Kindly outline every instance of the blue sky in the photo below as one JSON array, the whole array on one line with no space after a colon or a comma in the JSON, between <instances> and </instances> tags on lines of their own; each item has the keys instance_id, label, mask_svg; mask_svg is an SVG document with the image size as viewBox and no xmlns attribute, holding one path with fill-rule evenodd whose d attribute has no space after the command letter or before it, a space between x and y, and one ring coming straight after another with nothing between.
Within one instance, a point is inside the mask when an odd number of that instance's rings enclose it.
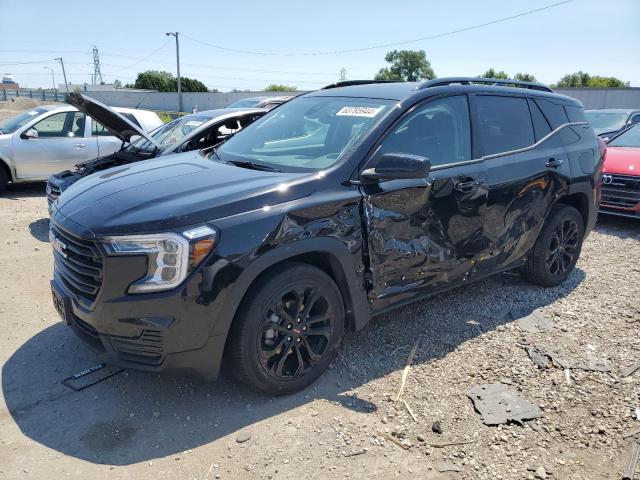
<instances>
[{"instance_id":1,"label":"blue sky","mask_svg":"<svg viewBox=\"0 0 640 480\"><path fill-rule=\"evenodd\" d=\"M52 81L48 67L53 67L57 82L63 81L59 64L50 60L59 56L64 57L69 81L76 83L90 82L93 69L91 50L95 44L100 50L103 79L108 82L118 79L125 83L133 80L137 72L148 69L160 69L175 72L175 42L165 32L180 31L181 75L200 79L209 87L227 91L233 88L260 89L271 83L285 83L303 90L317 88L338 79L340 69L345 68L349 79L370 78L384 65L384 54L392 48L425 49L437 76L476 76L491 67L513 73L530 72L545 84L557 81L563 74L581 70L594 74L613 75L640 87L640 0L577 0L526 16L449 36L392 47L333 55L299 55L307 53L363 48L375 45L404 41L468 27L553 4L561 0L398 0L394 2L374 0L324 0L320 2L282 1L183 2L159 0L149 2L112 0L108 2L66 1L62 4L33 0L16 10L14 1L0 0L0 71L12 74L22 86L49 87ZM207 46L203 42L239 50L280 54L260 55L236 53ZM17 65L18 62L42 62Z\"/></svg>"}]
</instances>

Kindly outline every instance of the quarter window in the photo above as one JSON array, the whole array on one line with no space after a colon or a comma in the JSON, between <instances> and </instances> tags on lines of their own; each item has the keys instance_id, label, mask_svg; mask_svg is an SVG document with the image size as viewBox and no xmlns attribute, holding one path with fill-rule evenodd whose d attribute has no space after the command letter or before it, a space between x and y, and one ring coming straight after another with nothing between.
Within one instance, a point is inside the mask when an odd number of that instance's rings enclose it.
<instances>
[{"instance_id":1,"label":"quarter window","mask_svg":"<svg viewBox=\"0 0 640 480\"><path fill-rule=\"evenodd\" d=\"M554 130L560 126L569 123L569 119L562 105L554 103L546 99L537 98L535 101L538 105Z\"/></svg>"},{"instance_id":2,"label":"quarter window","mask_svg":"<svg viewBox=\"0 0 640 480\"><path fill-rule=\"evenodd\" d=\"M587 122L583 109L579 107L571 105L564 105L565 111L570 122Z\"/></svg>"},{"instance_id":3,"label":"quarter window","mask_svg":"<svg viewBox=\"0 0 640 480\"><path fill-rule=\"evenodd\" d=\"M466 96L462 95L433 100L418 108L400 123L390 135L386 137L382 144L381 153L404 153L418 155L428 158L433 166L454 163L471 159L471 140L469 110Z\"/></svg>"},{"instance_id":4,"label":"quarter window","mask_svg":"<svg viewBox=\"0 0 640 480\"><path fill-rule=\"evenodd\" d=\"M488 155L515 150L529 146L535 143L533 126L526 98L501 96L479 95L476 98L479 125L478 132L483 148L484 155Z\"/></svg>"}]
</instances>

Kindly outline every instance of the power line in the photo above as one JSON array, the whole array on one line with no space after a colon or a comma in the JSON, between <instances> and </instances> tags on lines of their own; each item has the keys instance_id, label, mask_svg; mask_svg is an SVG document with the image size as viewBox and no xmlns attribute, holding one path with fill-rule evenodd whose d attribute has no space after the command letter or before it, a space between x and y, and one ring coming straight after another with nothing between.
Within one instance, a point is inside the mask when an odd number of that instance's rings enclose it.
<instances>
[{"instance_id":1,"label":"power line","mask_svg":"<svg viewBox=\"0 0 640 480\"><path fill-rule=\"evenodd\" d=\"M183 34L183 37L197 43L217 49L234 53L251 55L270 56L310 56L333 55L349 53L354 53L379 49L419 42L452 35L480 28L511 20L573 2L574 0L565 0L545 6L487 22L446 32L403 41L375 45L366 47L329 51L289 53L284 53L253 51L232 48L221 45L205 42Z\"/></svg>"},{"instance_id":2,"label":"power line","mask_svg":"<svg viewBox=\"0 0 640 480\"><path fill-rule=\"evenodd\" d=\"M119 72L123 70L126 70L131 68L141 63L149 58L154 55L165 47L171 40L172 39L168 39L157 49L152 52L148 55L140 59L136 62L130 65L121 68L111 72L111 74Z\"/></svg>"}]
</instances>

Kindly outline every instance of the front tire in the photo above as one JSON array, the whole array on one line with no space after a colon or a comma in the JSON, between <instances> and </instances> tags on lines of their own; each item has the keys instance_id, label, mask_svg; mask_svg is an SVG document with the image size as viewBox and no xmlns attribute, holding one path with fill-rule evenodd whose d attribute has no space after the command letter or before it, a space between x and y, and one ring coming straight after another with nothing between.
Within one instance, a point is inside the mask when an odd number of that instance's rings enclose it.
<instances>
[{"instance_id":1,"label":"front tire","mask_svg":"<svg viewBox=\"0 0 640 480\"><path fill-rule=\"evenodd\" d=\"M6 190L8 183L8 178L7 173L3 167L4 166L0 164L0 194L4 192Z\"/></svg>"},{"instance_id":2,"label":"front tire","mask_svg":"<svg viewBox=\"0 0 640 480\"><path fill-rule=\"evenodd\" d=\"M265 275L248 291L238 314L232 326L227 347L227 355L232 373L241 381L258 390L272 394L289 394L307 387L321 375L334 357L343 336L345 311L341 295L335 282L323 271L310 265L290 262L276 268Z\"/></svg>"},{"instance_id":3,"label":"front tire","mask_svg":"<svg viewBox=\"0 0 640 480\"><path fill-rule=\"evenodd\" d=\"M572 272L579 257L584 237L584 224L580 213L573 207L567 205L557 204L552 210L539 235L535 245L522 270L522 275L525 280L544 287L554 287L564 282Z\"/></svg>"}]
</instances>

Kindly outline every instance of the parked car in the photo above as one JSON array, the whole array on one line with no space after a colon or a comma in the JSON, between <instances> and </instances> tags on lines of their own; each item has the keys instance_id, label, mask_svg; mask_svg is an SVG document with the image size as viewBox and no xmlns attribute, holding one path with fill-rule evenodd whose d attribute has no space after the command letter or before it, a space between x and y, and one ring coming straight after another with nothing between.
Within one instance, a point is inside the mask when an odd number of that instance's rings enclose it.
<instances>
[{"instance_id":1,"label":"parked car","mask_svg":"<svg viewBox=\"0 0 640 480\"><path fill-rule=\"evenodd\" d=\"M199 152L182 153L100 172L75 183L53 204L50 237L55 259L52 287L54 304L69 326L107 362L152 371L189 368L209 379L215 379L224 356L230 372L256 389L276 394L294 392L312 383L329 366L346 329L359 330L375 315L416 300L514 268L533 284L549 287L564 283L576 264L583 241L596 222L603 153L579 103L540 84L471 78L447 78L418 83L345 84L299 96L265 115L204 156Z\"/></svg>"},{"instance_id":2,"label":"parked car","mask_svg":"<svg viewBox=\"0 0 640 480\"><path fill-rule=\"evenodd\" d=\"M258 96L256 97L251 97L238 100L228 105L224 108L261 108L269 110L295 97L293 96Z\"/></svg>"},{"instance_id":3,"label":"parked car","mask_svg":"<svg viewBox=\"0 0 640 480\"><path fill-rule=\"evenodd\" d=\"M602 197L600 207L600 213L640 219L640 124L637 124L614 137L608 141L602 179Z\"/></svg>"},{"instance_id":4,"label":"parked car","mask_svg":"<svg viewBox=\"0 0 640 480\"><path fill-rule=\"evenodd\" d=\"M9 181L16 183L22 182L47 180L52 174L97 157L110 154L120 149L122 142L91 117L87 121L87 115L70 105L60 104L37 107L14 117L0 124L0 192L4 190ZM134 109L114 107L128 122L136 127L136 134L153 130L163 123L154 112Z\"/></svg>"},{"instance_id":5,"label":"parked car","mask_svg":"<svg viewBox=\"0 0 640 480\"><path fill-rule=\"evenodd\" d=\"M586 110L585 115L588 121L594 129L597 135L607 140L633 125L640 123L640 110L636 109L599 109L597 110Z\"/></svg>"},{"instance_id":6,"label":"parked car","mask_svg":"<svg viewBox=\"0 0 640 480\"><path fill-rule=\"evenodd\" d=\"M97 101L78 93L72 93L69 100L79 111L89 114L104 124L106 129L114 136L120 139L122 147L119 151L78 164L73 170L66 170L51 176L47 185L47 198L49 205L65 190L79 179L96 172L109 168L173 153L182 152L204 148L218 144L264 114L267 110L255 109L223 109L204 111L183 116L148 133L143 132L116 111ZM134 143L127 144L136 135L140 136Z\"/></svg>"}]
</instances>

